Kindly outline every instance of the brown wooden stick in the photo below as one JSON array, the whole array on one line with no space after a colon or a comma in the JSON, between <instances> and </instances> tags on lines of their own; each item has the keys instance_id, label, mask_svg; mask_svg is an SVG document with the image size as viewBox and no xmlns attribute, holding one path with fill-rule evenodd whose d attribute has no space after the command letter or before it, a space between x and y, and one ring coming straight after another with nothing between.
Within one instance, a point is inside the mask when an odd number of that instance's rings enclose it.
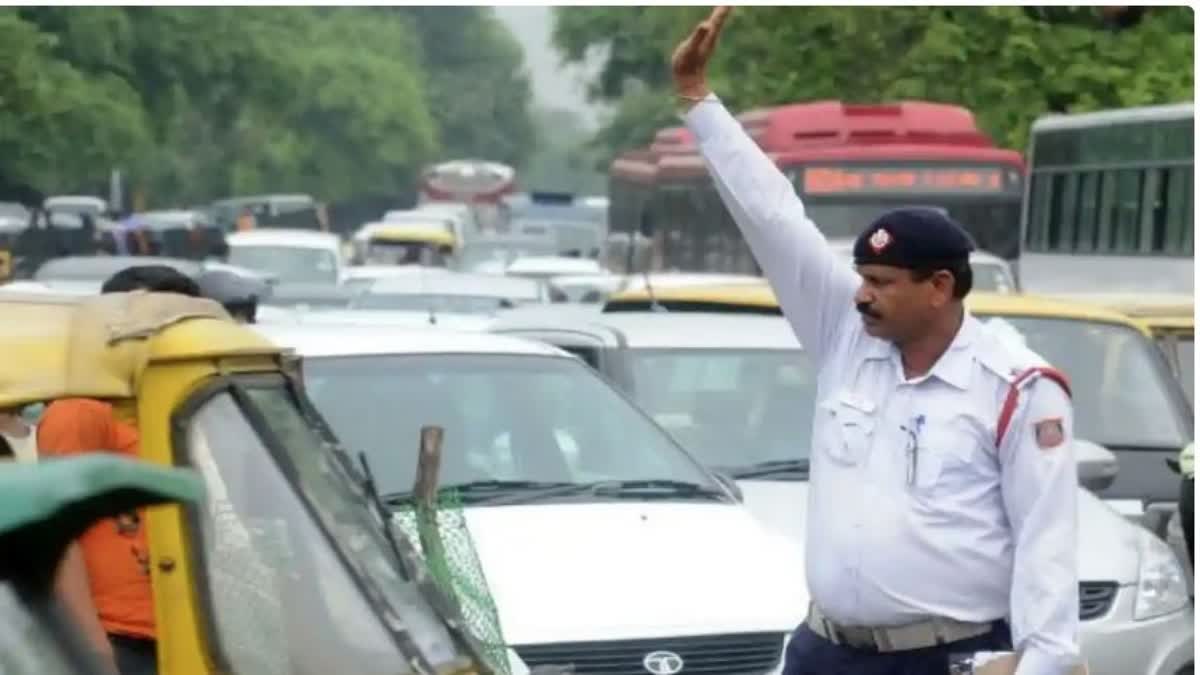
<instances>
[{"instance_id":1,"label":"brown wooden stick","mask_svg":"<svg viewBox=\"0 0 1200 675\"><path fill-rule=\"evenodd\" d=\"M449 572L438 521L437 499L442 445L444 430L437 426L423 426L420 432L420 445L416 476L413 492L415 500L415 512L419 537L427 564L437 560L437 574ZM447 590L447 594L457 606L456 598ZM434 571L434 565L430 564L430 570ZM449 583L449 577L441 580Z\"/></svg>"}]
</instances>

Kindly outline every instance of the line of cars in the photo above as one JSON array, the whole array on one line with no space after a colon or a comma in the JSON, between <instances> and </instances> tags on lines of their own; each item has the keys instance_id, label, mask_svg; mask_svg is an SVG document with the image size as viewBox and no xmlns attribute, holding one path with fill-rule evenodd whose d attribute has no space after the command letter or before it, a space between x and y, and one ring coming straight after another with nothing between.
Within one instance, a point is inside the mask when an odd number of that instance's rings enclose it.
<instances>
[{"instance_id":1,"label":"line of cars","mask_svg":"<svg viewBox=\"0 0 1200 675\"><path fill-rule=\"evenodd\" d=\"M661 589L654 595L669 608L698 610L677 597L697 581L673 558L675 550L700 551L645 524L661 517L645 503L634 509L647 519L622 521L603 504L622 481L639 480L635 501L688 501L715 487L743 505L765 533L754 537L717 532L727 546L764 536L785 541L753 544L801 561L813 374L762 279L652 275L597 304L528 304L465 328L493 333L495 337L446 332L415 336L362 312L331 327L299 324L263 328L274 339L296 349L304 363L357 359L365 379L342 389L306 371L311 394L336 431L350 446L381 447L396 429L409 438L420 419L436 419L465 437L456 451L466 473L456 482L484 492L469 511L489 581L504 589L528 583L515 556L543 575L550 573L532 558L549 557L584 580L609 577L588 561L601 559L621 583L594 583L603 593L554 587L557 600L596 602L590 630L575 622L565 634L532 625L504 591L497 591L502 623L516 627L515 649L530 666L576 654L582 672L637 672L633 652L678 647L685 663L732 639L737 627L717 621L725 610L697 614L705 620L679 623L659 613L647 624L603 610L613 598L642 615L625 590ZM1082 639L1093 673L1175 675L1192 669L1194 613L1188 560L1164 540L1179 482L1165 463L1193 438L1191 406L1146 323L1100 305L985 291L970 295L969 308L994 330L1008 331L1064 369L1074 382L1078 431ZM632 456L617 469L596 470L588 445L599 442L600 457L625 458L622 448L604 446L605 435L646 427L589 402L585 386L563 386L549 397L533 385L488 372L499 351L515 362L531 342L555 347L603 376L701 466L705 477L645 474L636 479L619 471L646 466ZM788 592L789 619L773 625L763 614L742 624L741 639L749 646L753 631L768 633L802 617L805 607L789 604L806 595L801 567L771 582ZM721 593L725 584L738 585L749 568L730 568L709 578L705 594ZM627 557L603 556L562 528L586 533ZM597 429L567 428L575 405L587 405ZM620 654L622 666L600 671L592 655L602 648ZM434 354L473 363L474 379L435 362ZM518 427L532 417L526 405L539 411L528 445L518 442ZM524 534L509 535L530 549L513 551L514 540L492 534L497 522ZM412 398L443 387L432 410ZM693 532L686 516L679 508L673 532ZM585 553L586 561L541 541L542 537ZM630 443L648 456L658 453L643 442Z\"/></svg>"},{"instance_id":2,"label":"line of cars","mask_svg":"<svg viewBox=\"0 0 1200 675\"><path fill-rule=\"evenodd\" d=\"M596 302L551 303L544 279L465 274L438 267L381 265L341 267L329 308L269 317L259 331L299 354L307 392L343 443L367 454L397 490L411 474L416 427L438 421L448 430L446 483L462 486L471 529L510 644L528 666L575 661L581 672L640 673L653 653L668 651L694 666L739 650L747 655L745 673L777 670L785 636L806 611L802 553L806 423L812 411L810 380L802 353L761 278L665 274L625 278ZM1177 360L1162 359L1146 321L1094 305L982 292L971 296L971 310L1031 344L1075 379L1081 446L1081 600L1085 648L1094 672L1175 675L1191 667L1193 615L1189 572L1160 539L1177 485L1163 462L1193 437L1190 402L1170 375L1184 371L1181 341L1191 338L1181 311L1163 312ZM563 569L568 576L561 586L538 590ZM569 621L547 610L575 607Z\"/></svg>"}]
</instances>

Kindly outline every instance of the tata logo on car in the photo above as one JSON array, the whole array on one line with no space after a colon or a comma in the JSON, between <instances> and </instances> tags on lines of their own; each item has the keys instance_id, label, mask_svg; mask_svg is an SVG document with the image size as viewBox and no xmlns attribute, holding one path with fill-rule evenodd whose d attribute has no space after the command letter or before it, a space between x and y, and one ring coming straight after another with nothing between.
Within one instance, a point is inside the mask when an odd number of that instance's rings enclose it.
<instances>
[{"instance_id":1,"label":"tata logo on car","mask_svg":"<svg viewBox=\"0 0 1200 675\"><path fill-rule=\"evenodd\" d=\"M646 655L643 660L643 666L645 670L653 675L675 675L683 670L684 663L682 657L673 652L667 651L655 651Z\"/></svg>"}]
</instances>

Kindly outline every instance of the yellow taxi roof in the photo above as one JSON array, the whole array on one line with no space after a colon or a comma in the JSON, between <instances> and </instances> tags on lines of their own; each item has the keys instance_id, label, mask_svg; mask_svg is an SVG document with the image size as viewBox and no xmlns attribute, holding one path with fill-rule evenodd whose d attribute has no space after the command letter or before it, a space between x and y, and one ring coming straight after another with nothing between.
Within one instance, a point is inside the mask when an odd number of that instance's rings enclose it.
<instances>
[{"instance_id":1,"label":"yellow taxi roof","mask_svg":"<svg viewBox=\"0 0 1200 675\"><path fill-rule=\"evenodd\" d=\"M1115 310L1132 317L1145 319L1156 325L1161 322L1183 325L1194 325L1195 308L1193 295L1187 294L1152 293L1148 294L1119 293L1107 294L1076 294L1062 297L1068 300L1100 305Z\"/></svg>"},{"instance_id":2,"label":"yellow taxi roof","mask_svg":"<svg viewBox=\"0 0 1200 675\"><path fill-rule=\"evenodd\" d=\"M380 227L372 232L370 236L371 240L377 240L401 242L425 242L440 245L452 246L457 242L453 234L443 229L430 227L407 225L397 225Z\"/></svg>"},{"instance_id":3,"label":"yellow taxi roof","mask_svg":"<svg viewBox=\"0 0 1200 675\"><path fill-rule=\"evenodd\" d=\"M1028 316L1105 322L1131 326L1146 334L1146 327L1141 323L1117 311L1098 305L1024 294L974 292L968 295L966 304L972 313L994 316ZM759 309L778 309L778 303L769 285L765 282L761 284L720 285L700 285L677 288L654 289L653 298L660 302L681 302L712 305L712 311L720 311L721 305ZM618 307L623 304L639 304L651 301L651 293L647 289L639 288L613 294L604 307Z\"/></svg>"},{"instance_id":4,"label":"yellow taxi roof","mask_svg":"<svg viewBox=\"0 0 1200 675\"><path fill-rule=\"evenodd\" d=\"M0 313L5 319L0 335L0 409L34 402L74 396L109 399L133 398L141 376L148 363L233 356L276 355L282 350L252 330L235 323L217 302L179 295L138 292L86 297L12 293L0 297Z\"/></svg>"}]
</instances>

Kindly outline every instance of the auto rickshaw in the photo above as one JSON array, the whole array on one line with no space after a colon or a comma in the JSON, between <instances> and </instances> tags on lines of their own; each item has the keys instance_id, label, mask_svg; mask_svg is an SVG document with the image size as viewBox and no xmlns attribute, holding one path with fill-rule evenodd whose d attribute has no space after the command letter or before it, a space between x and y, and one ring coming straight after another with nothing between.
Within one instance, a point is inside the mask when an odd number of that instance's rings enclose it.
<instances>
[{"instance_id":1,"label":"auto rickshaw","mask_svg":"<svg viewBox=\"0 0 1200 675\"><path fill-rule=\"evenodd\" d=\"M54 574L69 544L94 523L132 509L168 503L197 502L204 493L202 479L190 469L166 468L100 453L90 456L36 464L0 463L0 626L0 671L8 675L101 675L107 672L89 647L80 629L54 593Z\"/></svg>"},{"instance_id":2,"label":"auto rickshaw","mask_svg":"<svg viewBox=\"0 0 1200 675\"><path fill-rule=\"evenodd\" d=\"M459 250L459 242L452 233L442 229L407 225L394 225L379 224L365 226L354 238L354 264L415 265L442 267L452 267Z\"/></svg>"},{"instance_id":3,"label":"auto rickshaw","mask_svg":"<svg viewBox=\"0 0 1200 675\"><path fill-rule=\"evenodd\" d=\"M236 324L215 301L174 295L136 292L86 297L8 294L0 302L8 329L0 334L0 409L12 410L60 398L81 397L110 401L118 417L132 421L140 431L140 459L164 467L183 466L197 468L208 496L204 503L155 507L146 511L150 570L156 614L158 669L163 675L376 673L469 674L494 673L454 603L434 585L422 561L378 501L363 457L356 461L340 446L302 392L295 360L248 327ZM509 649L511 672L527 672Z\"/></svg>"}]
</instances>

